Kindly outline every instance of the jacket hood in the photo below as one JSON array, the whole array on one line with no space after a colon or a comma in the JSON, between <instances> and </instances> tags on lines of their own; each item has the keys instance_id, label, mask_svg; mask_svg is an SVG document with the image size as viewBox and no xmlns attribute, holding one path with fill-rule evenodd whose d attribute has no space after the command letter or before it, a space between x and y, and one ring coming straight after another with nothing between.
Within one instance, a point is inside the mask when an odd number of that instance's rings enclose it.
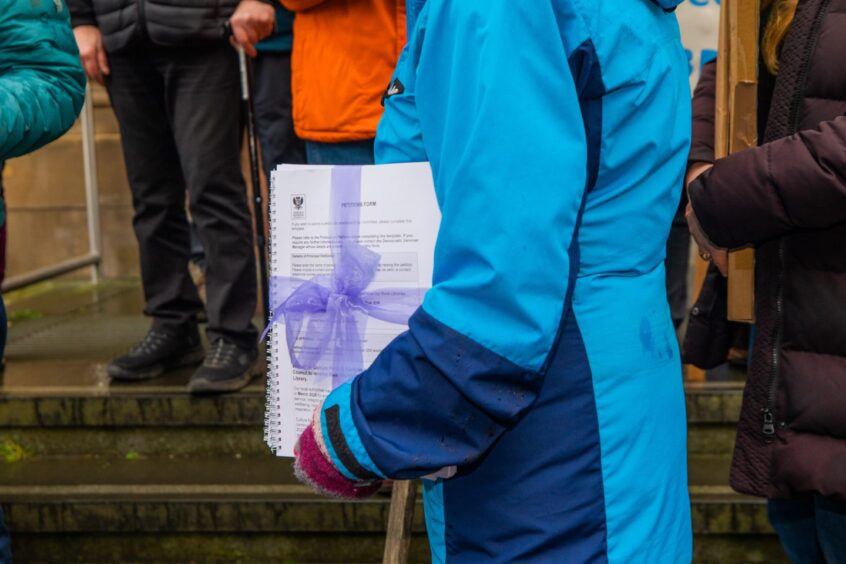
<instances>
[{"instance_id":1,"label":"jacket hood","mask_svg":"<svg viewBox=\"0 0 846 564\"><path fill-rule=\"evenodd\" d=\"M655 4L661 7L665 10L670 11L674 10L674 9L685 0L650 0Z\"/></svg>"}]
</instances>

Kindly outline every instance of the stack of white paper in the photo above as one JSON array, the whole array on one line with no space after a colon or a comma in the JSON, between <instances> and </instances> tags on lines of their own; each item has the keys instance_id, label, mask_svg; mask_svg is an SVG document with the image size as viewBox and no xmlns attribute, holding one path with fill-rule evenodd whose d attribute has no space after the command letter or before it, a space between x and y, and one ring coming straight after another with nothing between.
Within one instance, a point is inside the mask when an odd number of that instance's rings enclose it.
<instances>
[{"instance_id":1,"label":"stack of white paper","mask_svg":"<svg viewBox=\"0 0 846 564\"><path fill-rule=\"evenodd\" d=\"M429 163L349 167L335 173L332 166L280 166L273 172L271 186L270 246L271 305L279 314L289 296L306 281L315 294L324 294L331 300L354 303L333 281L338 272L350 267L339 253L342 243L365 247L363 254L379 263L363 294L370 295L368 306L380 300L371 297L377 295L412 297L418 305L432 281L433 255L440 218ZM314 410L340 380L332 368L338 366L338 346L356 349L343 351L341 356L354 358L365 369L395 336L407 329L406 324L387 322L356 307L351 308L362 330L354 344L340 336L344 331L330 315L314 311L322 308L311 303L310 312L298 318L296 312L278 316L270 331L265 440L278 456L292 456L297 438L310 422ZM326 335L325 349L316 367L304 368L294 367L289 349L301 360L316 349L309 347L319 340ZM296 329L294 338L286 335L286 320ZM350 189L348 184L359 180L360 184ZM339 188L340 177L347 185Z\"/></svg>"}]
</instances>

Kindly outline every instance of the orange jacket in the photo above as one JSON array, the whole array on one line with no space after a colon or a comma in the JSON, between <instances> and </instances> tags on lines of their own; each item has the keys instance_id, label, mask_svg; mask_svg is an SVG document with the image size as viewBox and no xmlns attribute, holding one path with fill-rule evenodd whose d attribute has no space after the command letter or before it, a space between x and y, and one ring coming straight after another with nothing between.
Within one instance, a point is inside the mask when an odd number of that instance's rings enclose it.
<instances>
[{"instance_id":1,"label":"orange jacket","mask_svg":"<svg viewBox=\"0 0 846 564\"><path fill-rule=\"evenodd\" d=\"M321 142L341 142L374 139L378 122L382 114L381 98L387 87L406 39L405 24L405 0L280 0L285 7L296 12L292 61L293 110L296 133L303 139Z\"/></svg>"}]
</instances>

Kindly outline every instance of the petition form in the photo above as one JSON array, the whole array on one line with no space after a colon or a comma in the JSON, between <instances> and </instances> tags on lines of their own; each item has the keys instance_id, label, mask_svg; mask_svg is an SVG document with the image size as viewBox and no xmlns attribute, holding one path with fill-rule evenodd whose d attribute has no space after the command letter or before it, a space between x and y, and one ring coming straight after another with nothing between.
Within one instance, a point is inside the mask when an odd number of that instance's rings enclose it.
<instances>
[{"instance_id":1,"label":"petition form","mask_svg":"<svg viewBox=\"0 0 846 564\"><path fill-rule=\"evenodd\" d=\"M279 166L272 174L270 231L270 291L272 315L270 330L265 440L278 456L292 456L296 440L310 421L315 409L332 389L363 371L394 338L407 329L407 318L418 308L432 282L433 256L440 218L429 163L364 166Z\"/></svg>"}]
</instances>

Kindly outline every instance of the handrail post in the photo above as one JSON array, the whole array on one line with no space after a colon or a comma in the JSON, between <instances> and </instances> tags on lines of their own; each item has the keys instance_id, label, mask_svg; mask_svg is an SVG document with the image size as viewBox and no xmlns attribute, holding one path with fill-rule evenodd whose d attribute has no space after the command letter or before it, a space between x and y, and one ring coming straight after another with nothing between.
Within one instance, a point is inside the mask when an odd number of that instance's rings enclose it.
<instances>
[{"instance_id":1,"label":"handrail post","mask_svg":"<svg viewBox=\"0 0 846 564\"><path fill-rule=\"evenodd\" d=\"M86 92L86 96L81 116L82 139L88 235L89 241L89 252L91 256L101 257L102 251L102 239L99 200L99 193L97 172L96 145L94 118L93 91L89 84ZM98 283L100 278L100 260L92 264L91 278L93 283Z\"/></svg>"}]
</instances>

